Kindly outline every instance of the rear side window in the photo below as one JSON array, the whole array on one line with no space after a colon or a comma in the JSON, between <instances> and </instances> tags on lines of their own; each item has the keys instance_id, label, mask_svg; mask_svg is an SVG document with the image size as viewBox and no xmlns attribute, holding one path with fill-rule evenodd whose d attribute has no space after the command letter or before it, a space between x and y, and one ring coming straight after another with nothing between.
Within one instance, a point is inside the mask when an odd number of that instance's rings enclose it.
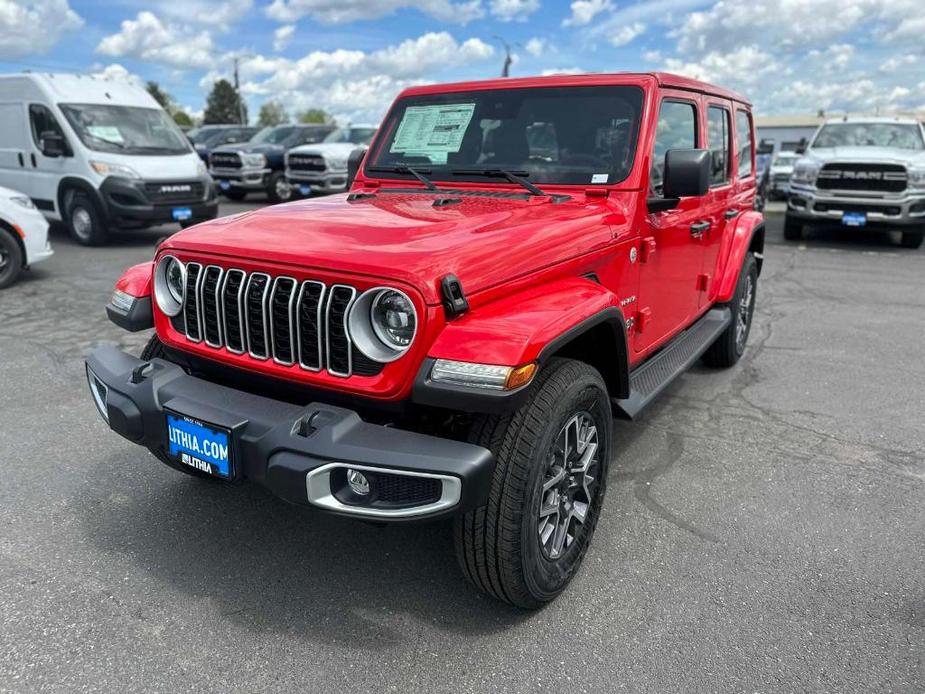
<instances>
[{"instance_id":1,"label":"rear side window","mask_svg":"<svg viewBox=\"0 0 925 694\"><path fill-rule=\"evenodd\" d=\"M738 147L738 178L745 178L750 177L754 172L752 159L753 143L752 136L751 119L748 113L739 109L736 113L736 135Z\"/></svg>"},{"instance_id":2,"label":"rear side window","mask_svg":"<svg viewBox=\"0 0 925 694\"><path fill-rule=\"evenodd\" d=\"M655 194L659 195L663 194L663 177L666 151L677 149L693 149L697 147L697 118L694 103L667 100L662 102L659 113L654 147L650 187Z\"/></svg>"},{"instance_id":3,"label":"rear side window","mask_svg":"<svg viewBox=\"0 0 925 694\"><path fill-rule=\"evenodd\" d=\"M47 107L39 104L33 104L29 106L30 121L32 134L36 146L41 148L41 135L45 132L52 132L64 137L63 132L54 116Z\"/></svg>"},{"instance_id":4,"label":"rear side window","mask_svg":"<svg viewBox=\"0 0 925 694\"><path fill-rule=\"evenodd\" d=\"M711 155L711 186L721 185L729 181L729 173L731 157L731 141L730 134L729 113L727 109L711 105L708 109L708 126L709 148Z\"/></svg>"}]
</instances>

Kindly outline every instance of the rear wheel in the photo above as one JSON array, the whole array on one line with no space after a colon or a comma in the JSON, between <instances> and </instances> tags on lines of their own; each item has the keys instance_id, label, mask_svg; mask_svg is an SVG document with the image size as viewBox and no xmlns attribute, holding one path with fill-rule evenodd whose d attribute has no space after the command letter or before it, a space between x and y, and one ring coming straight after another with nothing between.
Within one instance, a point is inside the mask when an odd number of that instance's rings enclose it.
<instances>
[{"instance_id":1,"label":"rear wheel","mask_svg":"<svg viewBox=\"0 0 925 694\"><path fill-rule=\"evenodd\" d=\"M269 178L267 184L267 194L271 203L276 203L287 202L293 198L293 189L285 177L284 172L274 172Z\"/></svg>"},{"instance_id":2,"label":"rear wheel","mask_svg":"<svg viewBox=\"0 0 925 694\"><path fill-rule=\"evenodd\" d=\"M736 291L731 302L727 306L732 310L732 320L729 325L704 354L703 359L706 364L714 367L727 368L738 362L745 350L752 323L756 297L757 279L757 264L753 255L748 253L741 269Z\"/></svg>"},{"instance_id":3,"label":"rear wheel","mask_svg":"<svg viewBox=\"0 0 925 694\"><path fill-rule=\"evenodd\" d=\"M23 254L19 244L10 231L4 228L0 228L0 289L3 289L13 284L21 274L24 264Z\"/></svg>"},{"instance_id":4,"label":"rear wheel","mask_svg":"<svg viewBox=\"0 0 925 694\"><path fill-rule=\"evenodd\" d=\"M802 240L803 236L803 223L786 213L784 223L784 239L790 241L795 241Z\"/></svg>"},{"instance_id":5,"label":"rear wheel","mask_svg":"<svg viewBox=\"0 0 925 694\"><path fill-rule=\"evenodd\" d=\"M71 196L66 212L66 222L73 238L79 243L86 246L94 246L103 245L109 236L104 216L95 203L87 193L77 191Z\"/></svg>"},{"instance_id":6,"label":"rear wheel","mask_svg":"<svg viewBox=\"0 0 925 694\"><path fill-rule=\"evenodd\" d=\"M913 231L904 231L902 234L900 244L903 248L916 249L921 246L925 237L925 228Z\"/></svg>"},{"instance_id":7,"label":"rear wheel","mask_svg":"<svg viewBox=\"0 0 925 694\"><path fill-rule=\"evenodd\" d=\"M531 387L529 400L509 417L487 416L474 423L469 440L492 450L497 461L487 504L456 520L454 532L457 557L465 575L480 590L519 607L534 609L552 600L564 590L577 571L592 538L605 493L608 464L611 454L611 411L609 397L600 374L589 365L571 360L551 359Z\"/></svg>"}]
</instances>

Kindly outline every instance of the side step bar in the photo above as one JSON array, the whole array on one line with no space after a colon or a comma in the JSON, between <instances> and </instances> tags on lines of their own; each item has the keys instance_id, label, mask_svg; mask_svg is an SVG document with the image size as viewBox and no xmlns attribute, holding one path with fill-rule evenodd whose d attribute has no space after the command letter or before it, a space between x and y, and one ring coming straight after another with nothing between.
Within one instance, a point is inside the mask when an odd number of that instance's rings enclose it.
<instances>
[{"instance_id":1,"label":"side step bar","mask_svg":"<svg viewBox=\"0 0 925 694\"><path fill-rule=\"evenodd\" d=\"M625 399L613 399L614 414L619 417L633 420L648 405L676 378L692 366L731 322L731 311L727 308L716 308L711 310L688 329L676 337L660 351L634 370L630 375L630 396Z\"/></svg>"}]
</instances>

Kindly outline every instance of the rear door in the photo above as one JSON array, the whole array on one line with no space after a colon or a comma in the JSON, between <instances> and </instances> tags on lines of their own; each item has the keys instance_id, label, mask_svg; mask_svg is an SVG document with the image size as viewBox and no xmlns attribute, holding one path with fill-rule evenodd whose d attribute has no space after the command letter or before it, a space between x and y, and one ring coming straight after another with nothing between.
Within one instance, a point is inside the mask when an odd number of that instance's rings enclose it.
<instances>
[{"instance_id":1,"label":"rear door","mask_svg":"<svg viewBox=\"0 0 925 694\"><path fill-rule=\"evenodd\" d=\"M30 145L25 105L20 101L0 102L0 185L19 191L26 194L30 194L25 176Z\"/></svg>"},{"instance_id":2,"label":"rear door","mask_svg":"<svg viewBox=\"0 0 925 694\"><path fill-rule=\"evenodd\" d=\"M640 249L640 288L634 348L638 352L648 350L665 341L691 321L698 309L697 279L703 264L703 247L696 234L703 217L703 198L682 198L676 209L648 214L643 228ZM668 150L699 148L703 140L701 113L702 103L699 95L682 91L662 90L652 156L649 196L661 197L665 155Z\"/></svg>"},{"instance_id":3,"label":"rear door","mask_svg":"<svg viewBox=\"0 0 925 694\"><path fill-rule=\"evenodd\" d=\"M698 278L698 307L703 308L709 304L710 288L716 277L716 268L727 224L734 216L736 199L733 170L733 131L731 102L707 96L705 100L706 104L707 146L711 155L711 178L709 191L703 202L702 215L709 225L699 237L703 250L702 271Z\"/></svg>"}]
</instances>

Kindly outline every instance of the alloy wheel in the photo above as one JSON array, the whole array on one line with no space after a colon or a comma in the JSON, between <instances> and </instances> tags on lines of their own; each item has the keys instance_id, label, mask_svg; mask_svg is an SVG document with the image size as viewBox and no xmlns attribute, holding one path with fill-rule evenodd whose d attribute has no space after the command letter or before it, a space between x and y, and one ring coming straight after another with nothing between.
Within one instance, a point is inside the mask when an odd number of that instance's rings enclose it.
<instances>
[{"instance_id":1,"label":"alloy wheel","mask_svg":"<svg viewBox=\"0 0 925 694\"><path fill-rule=\"evenodd\" d=\"M745 277L746 284L738 305L736 329L736 347L741 352L744 348L748 336L752 313L752 306L754 299L754 281L752 275L750 274Z\"/></svg>"},{"instance_id":2,"label":"alloy wheel","mask_svg":"<svg viewBox=\"0 0 925 694\"><path fill-rule=\"evenodd\" d=\"M281 200L286 201L292 196L292 188L288 182L283 179L278 179L275 184L275 192L277 197Z\"/></svg>"},{"instance_id":3,"label":"alloy wheel","mask_svg":"<svg viewBox=\"0 0 925 694\"><path fill-rule=\"evenodd\" d=\"M550 450L538 507L538 539L542 552L547 559L556 560L574 543L580 527L587 522L589 510L600 485L598 478L598 430L590 413L582 411L572 416L559 432Z\"/></svg>"},{"instance_id":4,"label":"alloy wheel","mask_svg":"<svg viewBox=\"0 0 925 694\"><path fill-rule=\"evenodd\" d=\"M71 219L72 227L76 236L82 240L88 240L92 234L93 222L90 212L83 207L78 206L73 209L71 215Z\"/></svg>"}]
</instances>

